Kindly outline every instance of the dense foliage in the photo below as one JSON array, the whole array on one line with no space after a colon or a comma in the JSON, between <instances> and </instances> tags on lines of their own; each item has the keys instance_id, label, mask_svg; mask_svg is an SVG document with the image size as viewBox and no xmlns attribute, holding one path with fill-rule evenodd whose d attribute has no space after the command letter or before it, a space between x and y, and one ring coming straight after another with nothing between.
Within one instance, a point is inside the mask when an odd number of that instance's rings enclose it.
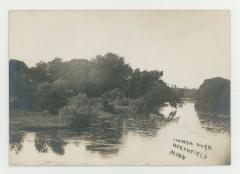
<instances>
[{"instance_id":1,"label":"dense foliage","mask_svg":"<svg viewBox=\"0 0 240 174\"><path fill-rule=\"evenodd\" d=\"M30 75L29 70L27 66L24 62L16 60L10 60L9 65L9 84L10 102L10 106L14 107L18 107L25 108L32 107L32 102L33 98L31 93L32 91L32 82L31 84L29 73Z\"/></svg>"},{"instance_id":2,"label":"dense foliage","mask_svg":"<svg viewBox=\"0 0 240 174\"><path fill-rule=\"evenodd\" d=\"M81 59L73 59L69 61L63 61L62 59L58 58L48 62L40 62L36 64L36 66L30 68L22 61L10 59L9 64L10 94L10 108L21 108L41 111L46 110L56 115L63 106L70 106L72 101L77 100L84 100L79 96L83 95L86 97L93 99L98 99L103 111L111 113L120 112L124 107L131 106L136 107L139 103L143 110L151 109L167 101L177 101L180 99L180 95L167 85L161 78L163 75L163 71L141 71L138 69L132 69L130 65L125 62L124 58L112 53L108 53L103 56L97 56L91 60ZM84 115L84 113L75 113L75 115ZM138 106L135 110L139 110Z\"/></svg>"},{"instance_id":3,"label":"dense foliage","mask_svg":"<svg viewBox=\"0 0 240 174\"><path fill-rule=\"evenodd\" d=\"M207 111L218 112L226 114L229 114L230 112L230 82L229 80L217 77L218 78L214 78L205 80L196 93L196 101L195 105L196 109L201 110Z\"/></svg>"}]
</instances>

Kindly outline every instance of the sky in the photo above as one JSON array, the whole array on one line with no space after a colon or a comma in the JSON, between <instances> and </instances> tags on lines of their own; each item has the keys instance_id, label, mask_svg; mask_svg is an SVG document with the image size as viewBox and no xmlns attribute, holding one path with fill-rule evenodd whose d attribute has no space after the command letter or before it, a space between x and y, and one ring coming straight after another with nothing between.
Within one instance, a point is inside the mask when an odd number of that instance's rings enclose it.
<instances>
[{"instance_id":1,"label":"sky","mask_svg":"<svg viewBox=\"0 0 240 174\"><path fill-rule=\"evenodd\" d=\"M82 58L89 59L93 58L97 55L103 55L109 52L115 53L126 58L124 60L134 68L139 68L142 70L158 70L164 72L163 79L169 84L174 84L179 87L198 88L201 83L206 79L214 77L222 77L230 79L230 16L229 11L9 11L9 59L16 59L24 61L29 66L33 66L40 61L50 61L56 57L60 57L65 61L75 58Z\"/></svg>"}]
</instances>

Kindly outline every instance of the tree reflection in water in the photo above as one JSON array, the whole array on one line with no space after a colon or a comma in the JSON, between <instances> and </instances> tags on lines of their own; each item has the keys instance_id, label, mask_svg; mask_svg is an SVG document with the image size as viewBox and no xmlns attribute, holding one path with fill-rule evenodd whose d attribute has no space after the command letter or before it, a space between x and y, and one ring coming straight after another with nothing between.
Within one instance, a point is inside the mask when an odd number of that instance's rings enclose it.
<instances>
[{"instance_id":1,"label":"tree reflection in water","mask_svg":"<svg viewBox=\"0 0 240 174\"><path fill-rule=\"evenodd\" d=\"M41 153L47 153L48 151L48 144L47 140L42 140L38 138L37 134L36 133L35 140L34 141L36 150Z\"/></svg>"},{"instance_id":2,"label":"tree reflection in water","mask_svg":"<svg viewBox=\"0 0 240 174\"><path fill-rule=\"evenodd\" d=\"M64 147L67 143L61 138L61 134L59 134L59 131L55 130L57 131L51 132L40 132L35 134L35 138L34 142L36 150L40 153L45 153L49 152L49 148L56 154L60 155L64 155L65 152Z\"/></svg>"},{"instance_id":3,"label":"tree reflection in water","mask_svg":"<svg viewBox=\"0 0 240 174\"><path fill-rule=\"evenodd\" d=\"M227 132L230 132L230 120L229 116L222 116L216 113L200 112L195 112L192 102L188 105L183 103L182 106L187 108L180 110L179 104L176 112L170 109L160 114L132 115L109 115L93 119L88 127L77 130L69 129L56 129L25 131L10 131L10 146L12 153L19 155L21 150L23 155L30 145L37 150L28 149L34 153L44 153L49 155L44 155L45 157L55 154L63 159L74 152L83 153L87 152L91 154L85 158L96 157L108 160L122 155L120 149L123 149L124 153L128 153L132 156L132 145L141 140L148 144L148 140L151 148L153 143L162 138L162 133L158 133L165 127L171 124L170 129L174 128L175 124L178 123L177 128L182 128L181 125L186 121L191 124L189 126L196 124L198 128L199 122L203 128L198 129L197 130L200 134L205 136L206 134L217 136L224 133L228 136ZM192 116L195 118L191 120L186 120L191 117ZM184 114L191 114L184 117ZM185 128L188 129L188 124ZM226 136L224 135L220 140ZM163 141L159 141L160 144Z\"/></svg>"},{"instance_id":4,"label":"tree reflection in water","mask_svg":"<svg viewBox=\"0 0 240 174\"><path fill-rule=\"evenodd\" d=\"M204 128L208 131L214 133L230 133L230 116L228 115L220 115L219 113L207 112L197 112L197 114L200 120L200 122L203 128Z\"/></svg>"},{"instance_id":5,"label":"tree reflection in water","mask_svg":"<svg viewBox=\"0 0 240 174\"><path fill-rule=\"evenodd\" d=\"M64 155L65 151L65 147L68 143L68 140L74 140L74 139L86 141L86 150L90 151L94 153L96 152L101 154L102 156L107 157L108 155L117 154L122 143L122 138L125 133L132 132L138 134L142 136L149 136L153 137L157 135L158 130L170 123L177 120L164 119L158 115L138 116L140 117L132 116L124 116L120 117L115 116L107 118L100 118L91 123L89 127L85 129L75 130L47 130L41 131L39 130L35 132L34 145L36 150L40 153L47 153L51 150L58 155ZM23 134L20 134L15 132L10 135L11 150L14 149L16 153L20 152L24 146L22 144L24 140ZM74 143L77 147L79 141Z\"/></svg>"},{"instance_id":6,"label":"tree reflection in water","mask_svg":"<svg viewBox=\"0 0 240 174\"><path fill-rule=\"evenodd\" d=\"M174 115L169 119L169 113L166 115L157 114L139 115L138 116L134 115L131 116L127 115L114 115L105 117L101 117L94 120L91 123L87 128L76 130L67 129L61 130L42 130L35 131L34 145L37 152L42 153L47 153L51 151L58 155L64 155L65 151L65 146L71 141L77 147L81 141L81 140L86 141L85 149L88 151L101 154L104 157L108 157L108 155L116 154L118 153L123 140L122 139L123 135L131 132L131 133L146 137L154 137L158 135L158 131L164 127L171 123L178 122L178 119L174 116L178 113L174 110ZM17 153L22 150L23 136L19 136L19 134L13 133L10 140L11 148L14 148Z\"/></svg>"},{"instance_id":7,"label":"tree reflection in water","mask_svg":"<svg viewBox=\"0 0 240 174\"><path fill-rule=\"evenodd\" d=\"M123 129L122 125L123 123L121 119L113 119L111 120L100 120L94 125L90 126L89 132L88 133L89 135L86 140L88 140L88 144L86 145L86 149L91 151L94 152L98 152L101 154L106 156L108 154L115 154L119 151L119 147L118 147L121 143L121 139L123 135Z\"/></svg>"},{"instance_id":8,"label":"tree reflection in water","mask_svg":"<svg viewBox=\"0 0 240 174\"><path fill-rule=\"evenodd\" d=\"M127 131L131 131L133 133L138 134L142 136L149 137L155 137L160 129L161 129L167 125L171 122L178 121L176 120L171 120L160 117L157 115L151 115L147 116L143 116L136 119L137 118L129 118L126 120L125 121L125 128Z\"/></svg>"},{"instance_id":9,"label":"tree reflection in water","mask_svg":"<svg viewBox=\"0 0 240 174\"><path fill-rule=\"evenodd\" d=\"M10 143L10 150L14 150L16 153L17 154L23 149L24 133L22 132L10 131L9 141Z\"/></svg>"}]
</instances>

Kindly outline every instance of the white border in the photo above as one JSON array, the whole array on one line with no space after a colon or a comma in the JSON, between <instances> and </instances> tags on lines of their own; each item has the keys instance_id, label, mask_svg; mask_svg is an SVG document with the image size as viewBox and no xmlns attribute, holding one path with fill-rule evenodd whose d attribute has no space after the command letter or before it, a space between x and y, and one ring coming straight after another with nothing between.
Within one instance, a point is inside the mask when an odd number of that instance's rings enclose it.
<instances>
[{"instance_id":1,"label":"white border","mask_svg":"<svg viewBox=\"0 0 240 174\"><path fill-rule=\"evenodd\" d=\"M1 0L0 3L0 98L1 96L0 104L1 108L0 121L0 173L22 173L26 174L39 173L92 173L129 173L161 173L166 174L175 173L214 174L212 173L225 174L234 174L239 173L240 169L240 106L239 102L240 94L240 24L240 0ZM232 140L232 162L231 166L216 166L204 167L184 166L136 167L106 167L108 166L100 167L9 167L8 164L8 56L7 52L8 48L7 44L8 42L8 10L231 10L231 80L232 112L231 116Z\"/></svg>"}]
</instances>

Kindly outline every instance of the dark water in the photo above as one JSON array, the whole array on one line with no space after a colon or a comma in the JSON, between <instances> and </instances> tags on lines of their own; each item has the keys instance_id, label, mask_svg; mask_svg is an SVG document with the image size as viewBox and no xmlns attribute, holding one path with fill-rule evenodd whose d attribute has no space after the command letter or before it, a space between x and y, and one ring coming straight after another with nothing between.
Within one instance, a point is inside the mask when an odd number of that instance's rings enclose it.
<instances>
[{"instance_id":1,"label":"dark water","mask_svg":"<svg viewBox=\"0 0 240 174\"><path fill-rule=\"evenodd\" d=\"M109 119L104 119L104 122L94 123L89 130L81 131L72 131L67 129L61 130L29 131L10 131L10 164L15 165L86 165L179 165L188 165L192 164L197 165L230 164L230 121L229 116L220 115L212 113L199 113L195 111L193 102L186 102L177 106L177 110L168 105L160 109L160 113L165 117L163 118L158 115L153 115L137 117L116 117ZM181 145L181 149L174 146L174 144Z\"/></svg>"}]
</instances>

